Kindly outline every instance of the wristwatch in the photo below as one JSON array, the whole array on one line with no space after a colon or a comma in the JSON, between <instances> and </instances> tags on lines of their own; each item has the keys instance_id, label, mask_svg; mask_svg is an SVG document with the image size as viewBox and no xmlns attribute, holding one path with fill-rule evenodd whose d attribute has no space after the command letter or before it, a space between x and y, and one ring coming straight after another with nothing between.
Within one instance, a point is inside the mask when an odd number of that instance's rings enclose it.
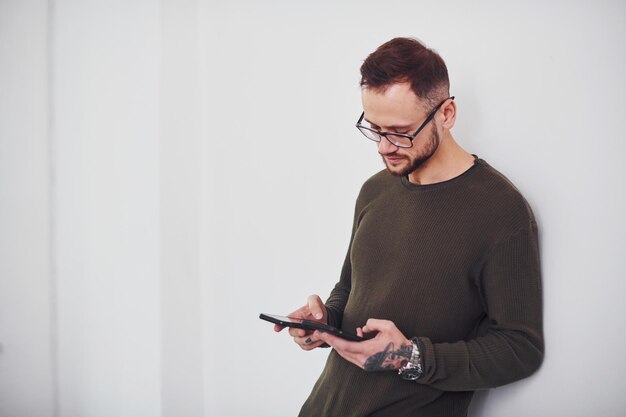
<instances>
[{"instance_id":1,"label":"wristwatch","mask_svg":"<svg viewBox=\"0 0 626 417\"><path fill-rule=\"evenodd\" d=\"M411 338L412 347L412 351L410 359L403 367L398 370L399 375L404 379L414 381L418 379L422 376L423 372L421 361L421 357L419 347L418 338Z\"/></svg>"}]
</instances>

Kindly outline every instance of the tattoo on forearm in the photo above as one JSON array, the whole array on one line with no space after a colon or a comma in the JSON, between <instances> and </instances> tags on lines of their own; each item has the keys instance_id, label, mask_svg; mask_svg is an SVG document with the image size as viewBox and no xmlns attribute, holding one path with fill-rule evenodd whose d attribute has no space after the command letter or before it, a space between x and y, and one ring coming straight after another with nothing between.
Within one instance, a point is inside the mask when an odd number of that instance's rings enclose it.
<instances>
[{"instance_id":1,"label":"tattoo on forearm","mask_svg":"<svg viewBox=\"0 0 626 417\"><path fill-rule=\"evenodd\" d=\"M410 360L412 351L412 344L405 345L401 345L398 350L394 350L394 343L389 343L384 351L376 353L367 359L363 367L367 371L378 371L398 369L405 365Z\"/></svg>"}]
</instances>

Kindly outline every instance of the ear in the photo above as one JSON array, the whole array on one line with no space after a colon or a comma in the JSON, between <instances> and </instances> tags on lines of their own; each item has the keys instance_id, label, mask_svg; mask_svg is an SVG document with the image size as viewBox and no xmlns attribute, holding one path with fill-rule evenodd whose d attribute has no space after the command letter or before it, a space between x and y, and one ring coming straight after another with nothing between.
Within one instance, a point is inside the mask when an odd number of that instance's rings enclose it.
<instances>
[{"instance_id":1,"label":"ear","mask_svg":"<svg viewBox=\"0 0 626 417\"><path fill-rule=\"evenodd\" d=\"M442 106L441 112L444 118L442 123L442 127L449 130L454 126L456 119L456 105L455 100L449 99L447 103Z\"/></svg>"}]
</instances>

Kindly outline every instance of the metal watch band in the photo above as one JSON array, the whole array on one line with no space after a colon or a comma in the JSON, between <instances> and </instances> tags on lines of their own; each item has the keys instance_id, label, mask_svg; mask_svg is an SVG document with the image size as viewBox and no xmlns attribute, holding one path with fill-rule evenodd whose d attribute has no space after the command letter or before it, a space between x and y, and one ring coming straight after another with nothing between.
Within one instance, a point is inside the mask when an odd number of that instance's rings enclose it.
<instances>
[{"instance_id":1,"label":"metal watch band","mask_svg":"<svg viewBox=\"0 0 626 417\"><path fill-rule=\"evenodd\" d=\"M418 338L411 338L412 350L411 357L409 361L406 365L399 369L398 373L403 379L410 380L415 380L419 379L422 375L423 371L421 361L421 357Z\"/></svg>"}]
</instances>

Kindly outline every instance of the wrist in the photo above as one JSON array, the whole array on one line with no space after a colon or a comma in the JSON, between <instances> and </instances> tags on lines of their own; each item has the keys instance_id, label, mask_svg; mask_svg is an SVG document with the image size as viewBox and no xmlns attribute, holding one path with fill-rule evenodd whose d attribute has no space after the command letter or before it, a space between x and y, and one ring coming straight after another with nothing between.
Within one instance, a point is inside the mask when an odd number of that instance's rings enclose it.
<instances>
[{"instance_id":1,"label":"wrist","mask_svg":"<svg viewBox=\"0 0 626 417\"><path fill-rule=\"evenodd\" d=\"M398 373L403 379L415 381L421 377L423 373L422 357L421 355L420 344L417 338L413 338L408 341L411 345L411 355L409 361L402 367L398 371Z\"/></svg>"}]
</instances>

